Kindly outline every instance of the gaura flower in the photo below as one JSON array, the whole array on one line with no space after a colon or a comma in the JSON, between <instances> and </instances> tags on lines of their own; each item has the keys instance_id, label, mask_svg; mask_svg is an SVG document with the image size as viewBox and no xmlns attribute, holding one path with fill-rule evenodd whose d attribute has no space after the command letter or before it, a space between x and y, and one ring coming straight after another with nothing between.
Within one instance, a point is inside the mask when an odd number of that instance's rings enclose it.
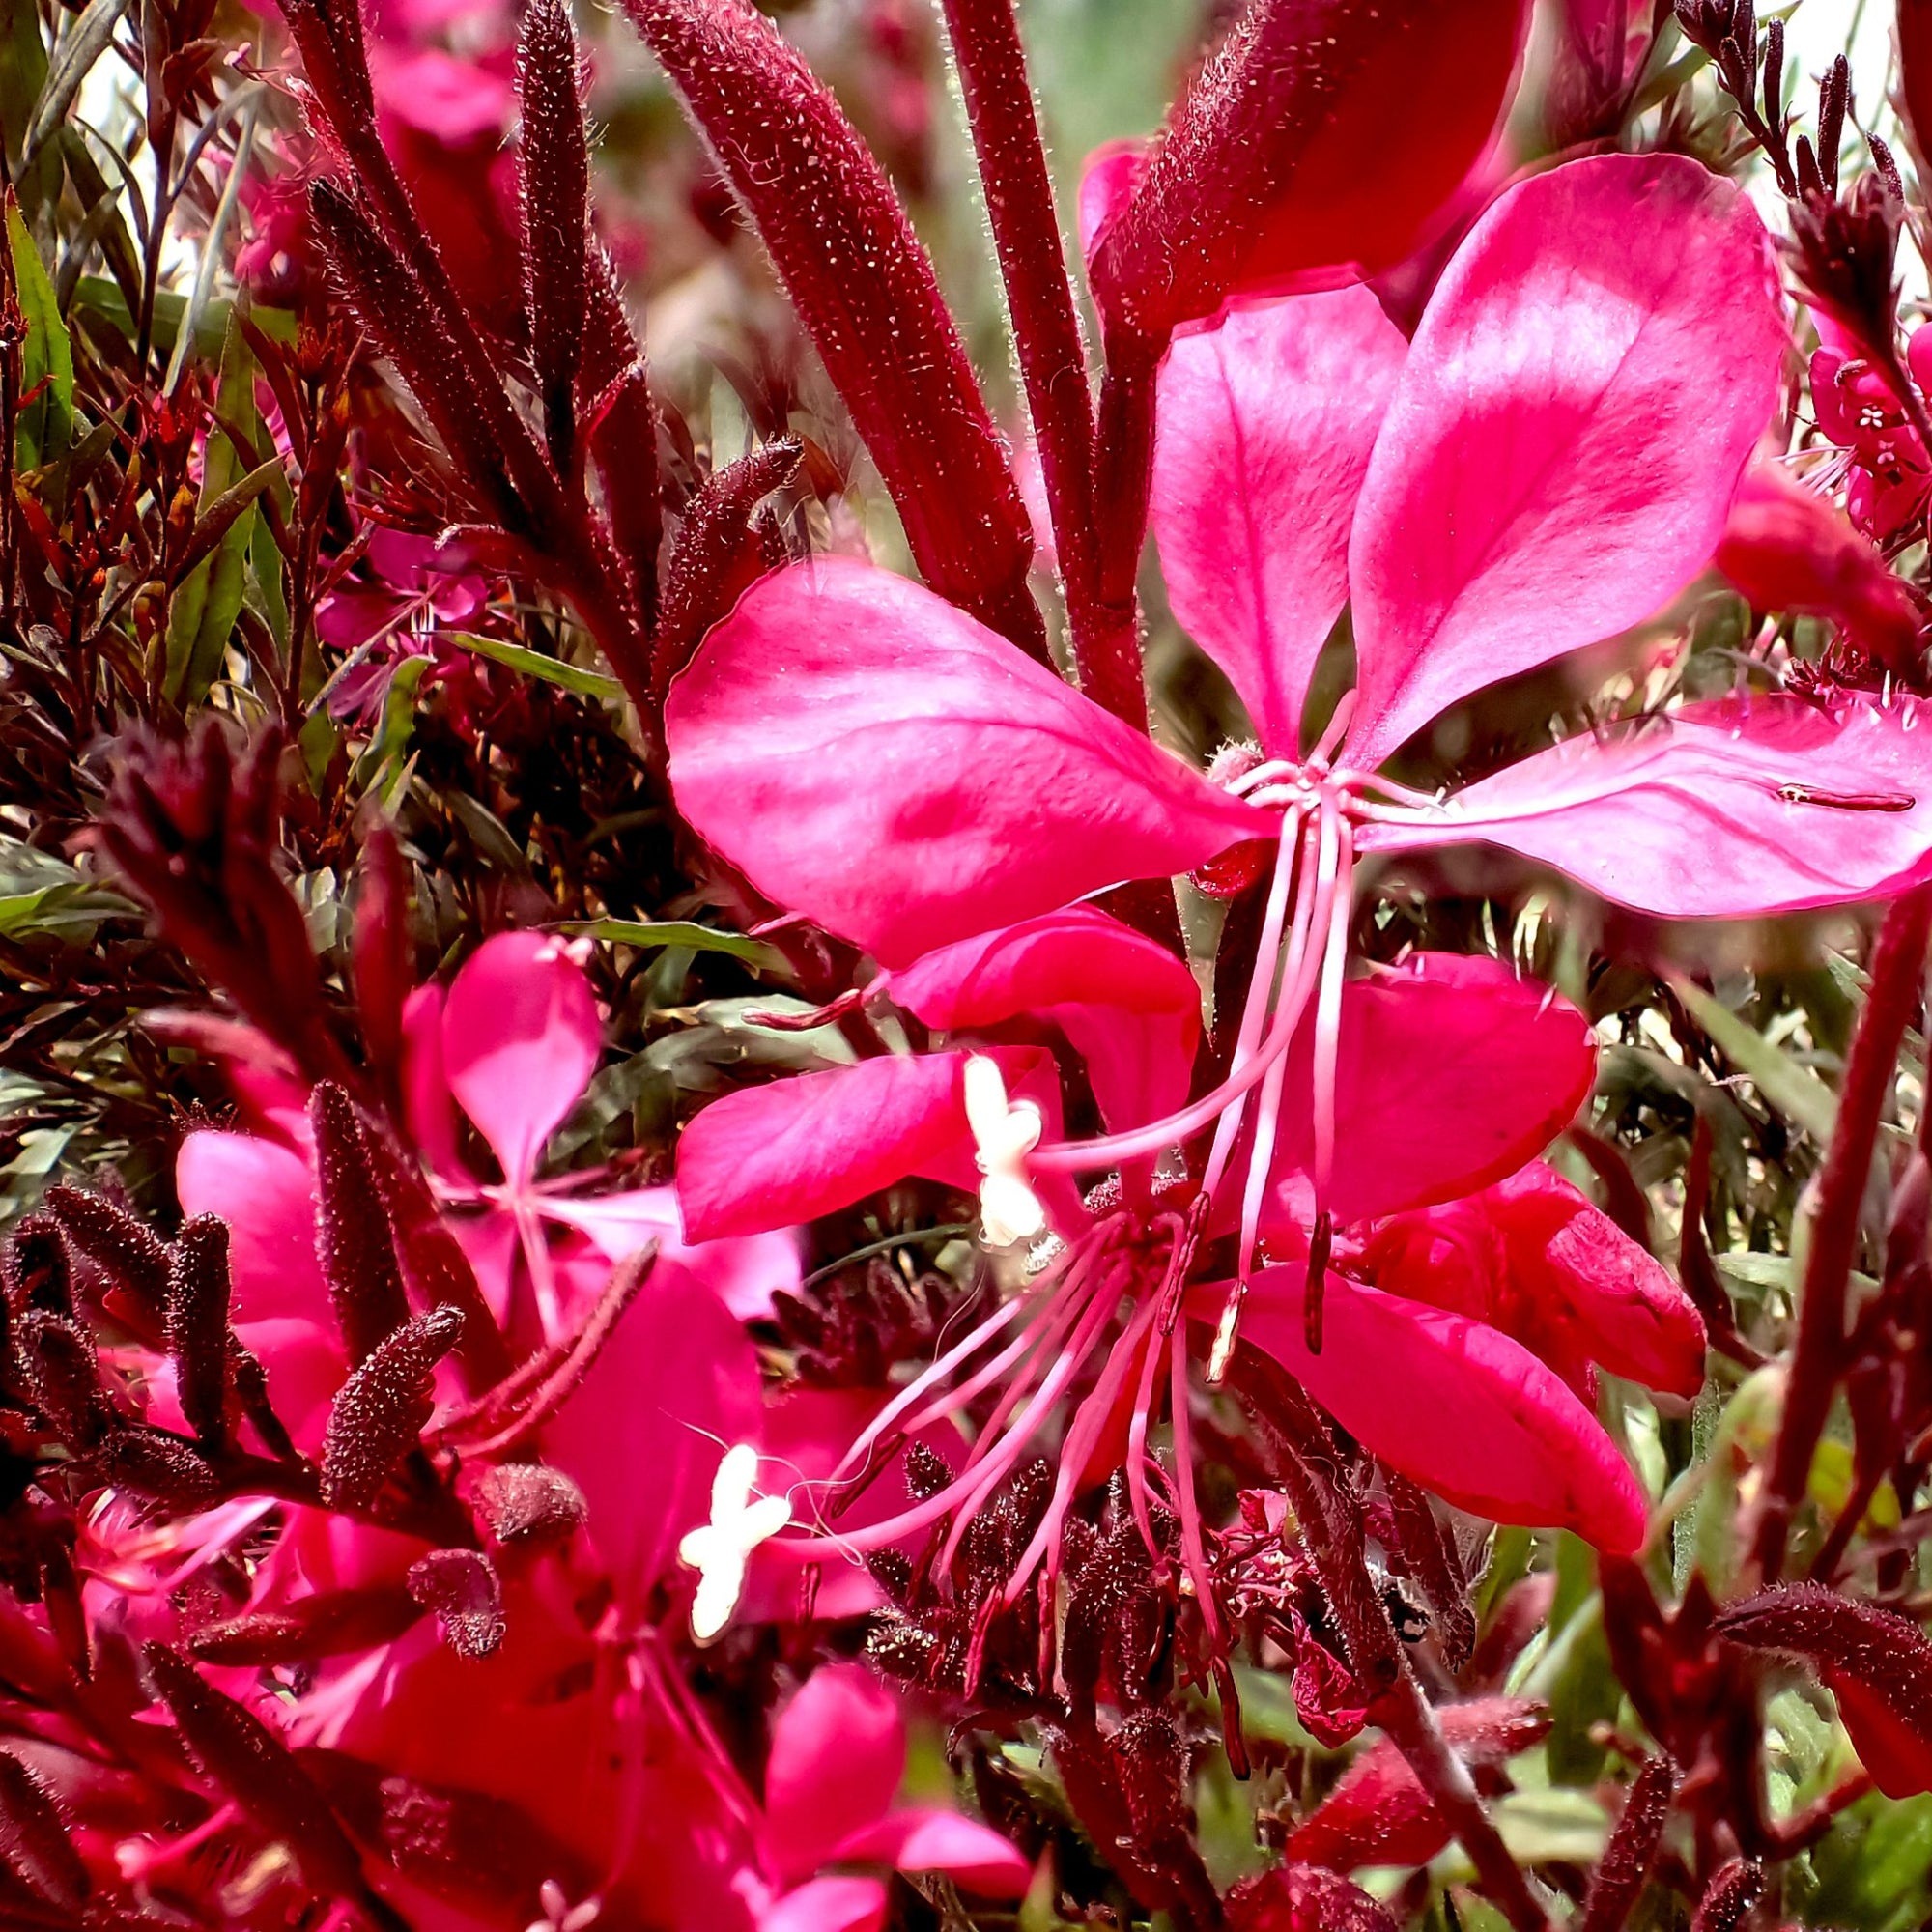
<instances>
[{"instance_id":1,"label":"gaura flower","mask_svg":"<svg viewBox=\"0 0 1932 1932\"><path fill-rule=\"evenodd\" d=\"M967 948L996 959L1073 899L1261 839L1276 846L1251 989L1223 1083L1192 1103L1109 1114L1103 1136L1059 1141L1046 1096L1040 1130L965 1141L966 1053L890 1058L721 1101L688 1130L678 1182L688 1217L718 1234L830 1210L902 1174L1027 1180L1065 1250L855 1448L851 1476L896 1420L1012 1379L962 1475L920 1522L983 1499L1063 1393L1126 1296L1130 1312L1088 1406L1125 1404L1143 1441L1158 1355L1167 1354L1177 1437L1185 1435L1183 1288L1199 1235L1230 1216L1240 1164L1238 1267L1221 1325L1223 1350L1252 1283L1264 1339L1362 1438L1433 1488L1508 1519L1571 1522L1617 1548L1638 1535L1641 1498L1561 1378L1490 1324L1338 1279L1338 1325L1322 1343L1322 1284L1378 1216L1452 1200L1515 1174L1569 1117L1504 1099L1496 1165L1474 1161L1408 1200L1351 1206L1342 1191L1347 1161L1375 1162L1384 1142L1344 1125L1357 1077L1342 1073L1354 1015L1419 996L1347 980L1354 857L1480 841L1558 869L1619 903L1671 918L1756 915L1876 895L1922 875L1932 852L1932 807L1915 700L1732 698L1561 744L1443 799L1411 791L1379 769L1437 713L1497 681L1630 628L1711 561L1746 464L1774 412L1786 344L1762 227L1737 190L1681 156L1605 156L1572 163L1516 185L1474 226L1407 345L1364 289L1293 298L1179 340L1162 370L1152 512L1174 609L1244 696L1262 742L1250 767L1218 788L1165 756L957 611L907 582L838 558L802 564L761 581L706 640L667 707L672 781L687 817L765 893L872 952L894 998ZM1359 687L1306 756L1301 716L1316 658L1344 605L1353 608ZM1390 1396L1444 1374L1492 1405L1510 1452L1459 1451L1486 1437ZM1005 974L1001 1002L949 1016L966 1034L1077 997ZM1502 988L1467 988L1457 1032L1501 1065ZM1154 1189L1155 1162L1212 1126L1207 1160L1171 1209ZM1114 1169L1127 1208L1068 1209L1055 1183ZM1063 1454L1063 1484L1078 1482L1101 1430L1083 1407ZM1305 1264L1254 1272L1257 1243L1296 1224ZM1408 1115L1413 1143L1453 1149L1434 1089ZM1444 1036L1418 1028L1399 1067L1422 1079ZM1177 1497L1191 1556L1201 1548L1180 1439ZM1008 1109L1042 1067L1000 1066Z\"/></svg>"}]
</instances>

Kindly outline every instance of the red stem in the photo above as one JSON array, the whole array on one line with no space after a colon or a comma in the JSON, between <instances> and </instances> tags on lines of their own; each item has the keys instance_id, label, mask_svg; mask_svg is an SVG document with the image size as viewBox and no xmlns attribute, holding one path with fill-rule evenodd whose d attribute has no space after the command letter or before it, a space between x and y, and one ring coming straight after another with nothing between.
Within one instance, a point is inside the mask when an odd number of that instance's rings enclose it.
<instances>
[{"instance_id":1,"label":"red stem","mask_svg":"<svg viewBox=\"0 0 1932 1932\"><path fill-rule=\"evenodd\" d=\"M1147 528L1152 471L1156 359L1135 357L1109 366L1100 392L1094 482L1096 556L1096 621L1102 628L1094 647L1092 668L1083 666L1090 695L1131 725L1145 730L1148 717L1141 663L1136 580Z\"/></svg>"},{"instance_id":2,"label":"red stem","mask_svg":"<svg viewBox=\"0 0 1932 1932\"><path fill-rule=\"evenodd\" d=\"M1928 939L1932 939L1932 887L1920 887L1899 898L1888 912L1872 955L1869 995L1852 1042L1833 1137L1820 1173L1789 1384L1754 1550L1764 1581L1775 1581L1783 1569L1792 1513L1805 1490L1811 1463L1844 1367L1847 1289L1858 1247L1861 1212L1883 1112L1895 1081L1897 1056L1907 1028L1920 1012Z\"/></svg>"},{"instance_id":3,"label":"red stem","mask_svg":"<svg viewBox=\"0 0 1932 1932\"><path fill-rule=\"evenodd\" d=\"M943 0L1006 292L1016 354L1036 436L1067 607L1075 659L1085 683L1104 682L1102 665L1109 632L1094 605L1095 572L1093 487L1094 421L1086 355L1012 0Z\"/></svg>"}]
</instances>

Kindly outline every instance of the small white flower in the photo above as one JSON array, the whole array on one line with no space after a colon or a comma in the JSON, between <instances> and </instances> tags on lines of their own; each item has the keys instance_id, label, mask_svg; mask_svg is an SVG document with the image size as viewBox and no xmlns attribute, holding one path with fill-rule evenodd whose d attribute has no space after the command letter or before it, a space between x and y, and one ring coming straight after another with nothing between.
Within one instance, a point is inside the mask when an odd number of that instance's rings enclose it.
<instances>
[{"instance_id":1,"label":"small white flower","mask_svg":"<svg viewBox=\"0 0 1932 1932\"><path fill-rule=\"evenodd\" d=\"M679 1543L679 1560L700 1573L692 1612L692 1634L700 1645L716 1640L728 1623L742 1595L749 1558L757 1546L782 1530L791 1520L791 1504L786 1495L752 1496L759 1457L753 1446L740 1443L727 1450L713 1480L710 1523L688 1532Z\"/></svg>"},{"instance_id":2,"label":"small white flower","mask_svg":"<svg viewBox=\"0 0 1932 1932\"><path fill-rule=\"evenodd\" d=\"M1028 1181L1025 1158L1041 1138L1042 1122L1039 1108L1029 1099L1009 1103L998 1063L981 1055L969 1056L964 1068L964 1097L969 1124L976 1143L978 1167L984 1178L980 1190L982 1232L989 1246L1002 1247L1038 1236L1045 1227L1045 1210Z\"/></svg>"}]
</instances>

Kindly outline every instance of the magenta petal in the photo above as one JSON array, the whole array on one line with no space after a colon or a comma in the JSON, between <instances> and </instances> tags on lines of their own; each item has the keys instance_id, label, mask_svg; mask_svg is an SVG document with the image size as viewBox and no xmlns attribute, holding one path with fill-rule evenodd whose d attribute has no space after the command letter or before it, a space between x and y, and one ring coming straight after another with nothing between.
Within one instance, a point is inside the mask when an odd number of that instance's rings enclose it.
<instances>
[{"instance_id":1,"label":"magenta petal","mask_svg":"<svg viewBox=\"0 0 1932 1932\"><path fill-rule=\"evenodd\" d=\"M513 1187L526 1183L551 1134L576 1104L597 1065L600 1024L586 978L558 937L531 932L508 932L488 939L458 974L444 1004L441 1032L443 1064L450 1090L490 1145Z\"/></svg>"},{"instance_id":2,"label":"magenta petal","mask_svg":"<svg viewBox=\"0 0 1932 1932\"><path fill-rule=\"evenodd\" d=\"M756 1932L879 1932L886 1922L888 1898L884 1885L871 1878L838 1876L812 1880L780 1898L759 1915Z\"/></svg>"},{"instance_id":3,"label":"magenta petal","mask_svg":"<svg viewBox=\"0 0 1932 1932\"><path fill-rule=\"evenodd\" d=\"M672 783L685 817L768 896L863 946L893 967L935 947L1067 903L1121 880L1190 871L1228 844L1272 832L1265 816L1212 786L956 608L909 581L848 558L820 557L764 577L711 634L672 691L665 715Z\"/></svg>"},{"instance_id":4,"label":"magenta petal","mask_svg":"<svg viewBox=\"0 0 1932 1932\"><path fill-rule=\"evenodd\" d=\"M441 988L432 982L413 988L403 1005L402 1083L406 1124L416 1150L439 1177L452 1183L470 1180L457 1151L458 1125L455 1107L443 1064L441 1028L444 998Z\"/></svg>"},{"instance_id":5,"label":"magenta petal","mask_svg":"<svg viewBox=\"0 0 1932 1932\"><path fill-rule=\"evenodd\" d=\"M1466 1195L1509 1174L1545 1150L1588 1095L1595 1073L1595 1050L1587 1021L1566 1000L1496 960L1447 953L1425 953L1350 983L1343 995L1337 1076L1335 1167L1328 1208L1341 1225ZM1304 1104L1285 1109L1275 1161L1284 1206L1304 1229L1310 1221L1306 1176L1314 1156L1312 1123ZM1292 1097L1309 1093L1313 1049L1311 1028L1292 1050L1287 1091Z\"/></svg>"},{"instance_id":6,"label":"magenta petal","mask_svg":"<svg viewBox=\"0 0 1932 1932\"><path fill-rule=\"evenodd\" d=\"M913 1174L962 1187L977 1186L973 1142L964 1111L964 1051L914 1057L888 1056L727 1094L701 1110L684 1130L678 1149L677 1186L688 1236L702 1242L795 1225L837 1210ZM1060 1112L1056 1067L1048 1054L1037 1048L993 1048L986 1055L1002 1065L1009 1096L1030 1098L1041 1107L1048 1139L1058 1134Z\"/></svg>"},{"instance_id":7,"label":"magenta petal","mask_svg":"<svg viewBox=\"0 0 1932 1932\"><path fill-rule=\"evenodd\" d=\"M1594 1416L1555 1373L1515 1341L1479 1321L1364 1287L1331 1271L1324 1286L1323 1350L1311 1355L1303 1338L1302 1269L1294 1264L1258 1273L1242 1318L1241 1335L1287 1367L1349 1432L1398 1470L1456 1506L1499 1522L1571 1529L1608 1553L1630 1553L1643 1543L1647 1513L1643 1491ZM1218 1314L1225 1289L1198 1290L1194 1309L1206 1321Z\"/></svg>"},{"instance_id":8,"label":"magenta petal","mask_svg":"<svg viewBox=\"0 0 1932 1932\"><path fill-rule=\"evenodd\" d=\"M1681 156L1600 156L1572 162L1514 186L1492 207L1459 250L1425 313L1381 430L1363 491L1350 555L1361 691L1350 743L1352 760L1373 767L1445 707L1479 689L1629 628L1666 602L1712 558L1745 463L1776 404L1785 338L1764 228L1740 189Z\"/></svg>"},{"instance_id":9,"label":"magenta petal","mask_svg":"<svg viewBox=\"0 0 1932 1932\"><path fill-rule=\"evenodd\" d=\"M1596 1367L1686 1399L1698 1393L1704 1378L1706 1334L1697 1308L1666 1269L1555 1171L1537 1160L1492 1188L1415 1213L1394 1216L1372 1231L1357 1264L1380 1288L1487 1321L1524 1344L1589 1400Z\"/></svg>"},{"instance_id":10,"label":"magenta petal","mask_svg":"<svg viewBox=\"0 0 1932 1932\"><path fill-rule=\"evenodd\" d=\"M767 1849L781 1877L791 1881L808 1875L841 1851L844 1840L884 1817L905 1772L905 1736L897 1699L864 1664L830 1664L813 1673L774 1723L766 1777Z\"/></svg>"},{"instance_id":11,"label":"magenta petal","mask_svg":"<svg viewBox=\"0 0 1932 1932\"><path fill-rule=\"evenodd\" d=\"M1365 827L1360 848L1386 853L1455 842L1485 841L1563 872L1606 899L1663 918L1756 917L1877 897L1902 889L1932 870L1932 711L1917 699L1897 696L1883 706L1854 694L1824 707L1785 696L1719 700L1648 721L1601 740L1585 734L1538 753L1453 796L1438 813L1409 825Z\"/></svg>"},{"instance_id":12,"label":"magenta petal","mask_svg":"<svg viewBox=\"0 0 1932 1932\"><path fill-rule=\"evenodd\" d=\"M984 1825L945 1810L919 1808L890 1813L839 1842L835 1856L840 1861L888 1863L907 1872L942 1872L967 1890L989 1898L1023 1898L1033 1876L1029 1862L1013 1844Z\"/></svg>"},{"instance_id":13,"label":"magenta petal","mask_svg":"<svg viewBox=\"0 0 1932 1932\"><path fill-rule=\"evenodd\" d=\"M185 1216L213 1213L229 1223L233 1318L239 1322L289 1318L303 1321L331 1322L330 1305L317 1258L314 1179L309 1161L279 1143L237 1133L203 1130L186 1135L177 1156L177 1193Z\"/></svg>"},{"instance_id":14,"label":"magenta petal","mask_svg":"<svg viewBox=\"0 0 1932 1932\"><path fill-rule=\"evenodd\" d=\"M1368 287L1357 286L1236 312L1217 327L1177 340L1161 369L1151 517L1172 609L1184 629L1233 680L1270 755L1297 756L1303 702L1318 656L1349 595L1348 559L1353 506L1408 346Z\"/></svg>"},{"instance_id":15,"label":"magenta petal","mask_svg":"<svg viewBox=\"0 0 1932 1932\"><path fill-rule=\"evenodd\" d=\"M661 1272L674 1270L716 1294L736 1319L747 1321L770 1317L775 1291L797 1292L801 1271L799 1241L789 1229L724 1241L686 1243L675 1188L667 1186L579 1198L545 1196L539 1210L551 1219L579 1228L610 1261L623 1261L650 1240L659 1244L655 1267Z\"/></svg>"},{"instance_id":16,"label":"magenta petal","mask_svg":"<svg viewBox=\"0 0 1932 1932\"><path fill-rule=\"evenodd\" d=\"M1186 963L1159 945L1094 908L1074 906L938 950L887 979L893 998L929 1026L951 1032L980 1030L1030 1012L1054 1021L1086 1062L1097 1100L1108 1124L1119 1131L1162 1116L1183 1102L1201 1030L1201 990Z\"/></svg>"},{"instance_id":17,"label":"magenta petal","mask_svg":"<svg viewBox=\"0 0 1932 1932\"><path fill-rule=\"evenodd\" d=\"M743 1327L718 1298L669 1270L647 1278L582 1383L544 1433L545 1458L577 1482L588 1504L587 1530L626 1606L636 1609L657 1582L675 1573L675 1548L682 1534L708 1520L711 1484L725 1445L755 1438L762 1407L756 1355Z\"/></svg>"}]
</instances>

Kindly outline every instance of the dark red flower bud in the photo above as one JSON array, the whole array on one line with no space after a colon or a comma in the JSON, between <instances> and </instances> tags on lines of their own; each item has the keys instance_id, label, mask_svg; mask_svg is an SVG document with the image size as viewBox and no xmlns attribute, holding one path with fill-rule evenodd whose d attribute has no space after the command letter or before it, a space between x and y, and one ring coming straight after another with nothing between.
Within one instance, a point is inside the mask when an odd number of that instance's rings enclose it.
<instances>
[{"instance_id":1,"label":"dark red flower bud","mask_svg":"<svg viewBox=\"0 0 1932 1932\"><path fill-rule=\"evenodd\" d=\"M826 89L748 0L627 0L632 16L679 90L761 237L804 323L898 508L916 562L934 589L1029 648L1043 653L1043 627L1026 582L1032 548L1030 521L963 344L940 295L934 270L885 174Z\"/></svg>"},{"instance_id":2,"label":"dark red flower bud","mask_svg":"<svg viewBox=\"0 0 1932 1932\"><path fill-rule=\"evenodd\" d=\"M70 1836L54 1798L45 1785L12 1752L0 1752L0 1861L43 1902L78 1918L92 1890L89 1874Z\"/></svg>"},{"instance_id":3,"label":"dark red flower bud","mask_svg":"<svg viewBox=\"0 0 1932 1932\"><path fill-rule=\"evenodd\" d=\"M313 1090L308 1110L314 1136L317 1176L317 1253L335 1315L353 1362L367 1361L381 1343L407 1321L409 1314L388 1213L375 1172L365 1132L353 1101L342 1088L325 1081Z\"/></svg>"},{"instance_id":4,"label":"dark red flower bud","mask_svg":"<svg viewBox=\"0 0 1932 1932\"><path fill-rule=\"evenodd\" d=\"M501 1644L505 1630L500 1581L489 1558L475 1549L446 1548L436 1550L418 1560L409 1571L408 1587L414 1600L435 1613L443 1640L461 1657L473 1660L491 1656Z\"/></svg>"},{"instance_id":5,"label":"dark red flower bud","mask_svg":"<svg viewBox=\"0 0 1932 1932\"><path fill-rule=\"evenodd\" d=\"M1716 1619L1718 1630L1732 1642L1808 1661L1837 1699L1840 1715L1863 1764L1880 1789L1893 1799L1932 1790L1932 1644L1919 1625L1890 1611L1847 1598L1820 1584L1780 1586L1723 1608Z\"/></svg>"},{"instance_id":6,"label":"dark red flower bud","mask_svg":"<svg viewBox=\"0 0 1932 1932\"><path fill-rule=\"evenodd\" d=\"M403 1008L413 981L414 946L411 931L412 885L409 864L390 825L378 819L363 839L358 871L359 889L355 903L353 952L355 989L362 1035L370 1064L392 1079L400 1066Z\"/></svg>"},{"instance_id":7,"label":"dark red flower bud","mask_svg":"<svg viewBox=\"0 0 1932 1932\"><path fill-rule=\"evenodd\" d=\"M522 114L520 157L526 298L530 346L549 449L558 475L568 479L574 467L576 380L584 346L589 240L589 163L578 80L577 47L567 9L557 0L535 0L525 12L519 40L518 86Z\"/></svg>"},{"instance_id":8,"label":"dark red flower bud","mask_svg":"<svg viewBox=\"0 0 1932 1932\"><path fill-rule=\"evenodd\" d=\"M206 1213L188 1221L178 1236L171 1254L166 1303L166 1340L176 1363L177 1392L183 1413L200 1440L217 1448L226 1436L225 1406L228 1382L229 1230L218 1217Z\"/></svg>"},{"instance_id":9,"label":"dark red flower bud","mask_svg":"<svg viewBox=\"0 0 1932 1932\"><path fill-rule=\"evenodd\" d=\"M1720 1869L1712 1880L1692 1922L1691 1932L1736 1932L1745 1915L1763 1889L1764 1874L1761 1866L1752 1860L1735 1859Z\"/></svg>"},{"instance_id":10,"label":"dark red flower bud","mask_svg":"<svg viewBox=\"0 0 1932 1932\"><path fill-rule=\"evenodd\" d=\"M59 1440L75 1454L88 1454L119 1420L100 1386L95 1339L72 1321L31 1306L18 1321L16 1345L33 1403Z\"/></svg>"},{"instance_id":11,"label":"dark red flower bud","mask_svg":"<svg viewBox=\"0 0 1932 1932\"><path fill-rule=\"evenodd\" d=\"M382 1586L314 1593L274 1611L253 1611L201 1626L188 1639L188 1648L198 1660L216 1665L267 1667L291 1664L369 1649L395 1639L420 1618L421 1606L401 1587Z\"/></svg>"},{"instance_id":12,"label":"dark red flower bud","mask_svg":"<svg viewBox=\"0 0 1932 1932\"><path fill-rule=\"evenodd\" d=\"M297 1759L251 1712L207 1684L189 1662L163 1644L149 1644L144 1651L149 1672L190 1755L262 1831L288 1847L310 1883L359 1902L368 1896L358 1858L338 1821Z\"/></svg>"},{"instance_id":13,"label":"dark red flower bud","mask_svg":"<svg viewBox=\"0 0 1932 1932\"><path fill-rule=\"evenodd\" d=\"M454 1344L463 1322L457 1310L444 1306L415 1318L386 1337L355 1371L335 1399L326 1431L321 1480L325 1499L333 1509L367 1509L401 1460L415 1449L434 1406L433 1370Z\"/></svg>"},{"instance_id":14,"label":"dark red flower bud","mask_svg":"<svg viewBox=\"0 0 1932 1932\"><path fill-rule=\"evenodd\" d=\"M587 1514L586 1500L576 1484L560 1471L540 1463L507 1463L485 1470L475 1481L469 1499L489 1533L500 1546L526 1548L562 1541L583 1522Z\"/></svg>"},{"instance_id":15,"label":"dark red flower bud","mask_svg":"<svg viewBox=\"0 0 1932 1932\"><path fill-rule=\"evenodd\" d=\"M32 1307L62 1316L71 1316L73 1308L68 1253L59 1223L49 1214L40 1213L25 1217L14 1229L0 1262L0 1282L4 1283L6 1309L17 1316Z\"/></svg>"},{"instance_id":16,"label":"dark red flower bud","mask_svg":"<svg viewBox=\"0 0 1932 1932\"><path fill-rule=\"evenodd\" d=\"M1286 1865L1236 1885L1226 1899L1226 1932L1398 1932L1397 1921L1386 1908L1346 1879L1320 1866L1298 1863Z\"/></svg>"},{"instance_id":17,"label":"dark red flower bud","mask_svg":"<svg viewBox=\"0 0 1932 1932\"><path fill-rule=\"evenodd\" d=\"M1110 362L1155 359L1179 325L1216 313L1233 294L1272 293L1389 266L1412 251L1495 131L1514 71L1527 10L1517 0L1253 0L1176 108L1124 205L1104 225L1091 253L1090 278L1106 326Z\"/></svg>"},{"instance_id":18,"label":"dark red flower bud","mask_svg":"<svg viewBox=\"0 0 1932 1932\"><path fill-rule=\"evenodd\" d=\"M1622 1932L1646 1884L1669 1812L1677 1779L1676 1766L1665 1756L1650 1759L1635 1778L1585 1900L1579 1932Z\"/></svg>"},{"instance_id":19,"label":"dark red flower bud","mask_svg":"<svg viewBox=\"0 0 1932 1932\"><path fill-rule=\"evenodd\" d=\"M131 1297L140 1313L150 1320L160 1317L166 1302L169 1261L166 1245L140 1219L102 1195L71 1186L56 1185L47 1190L46 1206L60 1222L74 1249L105 1273L112 1284Z\"/></svg>"}]
</instances>

